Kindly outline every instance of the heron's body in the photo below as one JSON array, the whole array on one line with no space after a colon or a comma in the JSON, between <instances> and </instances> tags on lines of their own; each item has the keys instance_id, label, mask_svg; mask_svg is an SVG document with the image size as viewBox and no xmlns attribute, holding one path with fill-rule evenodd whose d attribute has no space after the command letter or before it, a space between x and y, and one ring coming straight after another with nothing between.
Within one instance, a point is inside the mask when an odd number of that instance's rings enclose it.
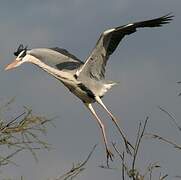
<instances>
[{"instance_id":1,"label":"heron's body","mask_svg":"<svg viewBox=\"0 0 181 180\"><path fill-rule=\"evenodd\" d=\"M49 49L47 48L37 48L39 49L34 49L29 51L29 55L31 55L32 56L27 56L27 58L31 59L28 61L38 66L62 82L68 89L85 103L91 103L96 102L95 97L99 96L98 97L102 98L109 88L110 89L113 85L117 84L115 83L110 81L102 80L99 81L93 78L89 77L83 77L77 78L76 75L77 70L82 68L81 67L85 64L83 62L79 60L75 57L68 57L66 56L71 54L67 52L69 54L61 54L65 52L65 50L64 49L56 48ZM43 61L38 60L43 58ZM40 56L36 56L37 53ZM60 59L64 61L60 62Z\"/></svg>"},{"instance_id":2,"label":"heron's body","mask_svg":"<svg viewBox=\"0 0 181 180\"><path fill-rule=\"evenodd\" d=\"M108 60L110 56L115 50L122 39L127 35L134 33L138 28L151 27L159 27L170 22L173 16L167 15L163 16L155 19L133 23L106 30L101 35L94 48L87 59L83 62L73 55L66 50L57 47L55 48L41 48L28 50L21 45L19 46L18 51L14 53L17 57L15 61L14 61L5 68L7 69L11 69L20 65L25 62L29 62L36 65L59 80L75 95L82 100L85 105L89 109L96 119L101 129L102 134L104 142L106 147L107 157L112 157L112 154L108 148L108 145L104 126L100 119L97 115L92 106L92 103L96 102L100 104L104 109L111 117L112 120L115 124L123 138L127 149L129 152L129 146L134 147L127 141L125 136L118 125L117 120L104 104L101 99L110 88L117 83L105 80L105 68Z\"/></svg>"}]
</instances>

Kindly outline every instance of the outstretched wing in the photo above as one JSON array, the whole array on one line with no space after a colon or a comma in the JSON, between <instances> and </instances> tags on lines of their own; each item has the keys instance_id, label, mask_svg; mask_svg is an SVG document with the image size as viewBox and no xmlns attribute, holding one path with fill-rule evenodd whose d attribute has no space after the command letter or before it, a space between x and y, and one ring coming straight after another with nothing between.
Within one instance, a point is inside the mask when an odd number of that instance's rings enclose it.
<instances>
[{"instance_id":1,"label":"outstretched wing","mask_svg":"<svg viewBox=\"0 0 181 180\"><path fill-rule=\"evenodd\" d=\"M66 71L67 70L72 70L77 69L84 63L81 61L75 56L69 52L65 49L60 48L56 47L52 48L39 48L30 50L30 52L29 53L37 58L46 64L52 67L56 68L60 70Z\"/></svg>"},{"instance_id":2,"label":"outstretched wing","mask_svg":"<svg viewBox=\"0 0 181 180\"><path fill-rule=\"evenodd\" d=\"M145 21L132 23L118 27L110 29L107 30L102 33L98 41L97 42L95 47L88 58L85 63L77 72L77 76L81 76L81 75L85 76L89 76L97 80L104 79L105 73L105 67L110 55L114 52L120 42L124 37L124 36L129 35L135 32L136 32L137 28L152 27L159 27L170 22L172 20L173 16L173 15L168 14L166 15L158 18Z\"/></svg>"}]
</instances>

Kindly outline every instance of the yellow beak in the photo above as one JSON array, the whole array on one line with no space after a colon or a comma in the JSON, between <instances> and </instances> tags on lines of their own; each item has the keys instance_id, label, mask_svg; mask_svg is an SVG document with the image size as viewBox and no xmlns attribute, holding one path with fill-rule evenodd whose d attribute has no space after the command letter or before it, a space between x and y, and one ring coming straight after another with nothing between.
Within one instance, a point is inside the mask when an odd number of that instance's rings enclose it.
<instances>
[{"instance_id":1,"label":"yellow beak","mask_svg":"<svg viewBox=\"0 0 181 180\"><path fill-rule=\"evenodd\" d=\"M6 66L4 70L9 70L14 68L17 67L17 66L19 62L19 61L15 59L14 61Z\"/></svg>"}]
</instances>

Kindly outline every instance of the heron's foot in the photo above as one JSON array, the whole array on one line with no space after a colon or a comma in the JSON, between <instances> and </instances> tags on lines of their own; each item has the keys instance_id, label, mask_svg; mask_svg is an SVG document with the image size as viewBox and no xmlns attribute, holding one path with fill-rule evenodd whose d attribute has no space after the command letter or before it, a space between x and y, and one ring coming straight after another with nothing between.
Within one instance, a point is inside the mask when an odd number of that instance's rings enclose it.
<instances>
[{"instance_id":1,"label":"heron's foot","mask_svg":"<svg viewBox=\"0 0 181 180\"><path fill-rule=\"evenodd\" d=\"M134 150L134 146L128 141L124 133L121 129L117 122L117 120L113 115L112 119L114 123L115 121L115 124L118 130L124 141L126 150L128 154L132 155L132 153L130 149L130 146L132 150Z\"/></svg>"},{"instance_id":2,"label":"heron's foot","mask_svg":"<svg viewBox=\"0 0 181 180\"><path fill-rule=\"evenodd\" d=\"M107 163L107 167L109 167L109 160L113 161L114 157L114 155L111 151L111 149L110 151L107 147L106 149L106 153Z\"/></svg>"}]
</instances>

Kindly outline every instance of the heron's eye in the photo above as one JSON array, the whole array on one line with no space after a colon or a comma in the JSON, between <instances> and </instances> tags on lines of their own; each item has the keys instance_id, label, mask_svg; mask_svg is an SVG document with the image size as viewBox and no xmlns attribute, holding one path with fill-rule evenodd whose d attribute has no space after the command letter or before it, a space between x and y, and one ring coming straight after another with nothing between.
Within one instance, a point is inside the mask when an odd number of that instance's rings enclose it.
<instances>
[{"instance_id":1,"label":"heron's eye","mask_svg":"<svg viewBox=\"0 0 181 180\"><path fill-rule=\"evenodd\" d=\"M26 50L24 50L20 53L19 58L22 58L26 56Z\"/></svg>"}]
</instances>

